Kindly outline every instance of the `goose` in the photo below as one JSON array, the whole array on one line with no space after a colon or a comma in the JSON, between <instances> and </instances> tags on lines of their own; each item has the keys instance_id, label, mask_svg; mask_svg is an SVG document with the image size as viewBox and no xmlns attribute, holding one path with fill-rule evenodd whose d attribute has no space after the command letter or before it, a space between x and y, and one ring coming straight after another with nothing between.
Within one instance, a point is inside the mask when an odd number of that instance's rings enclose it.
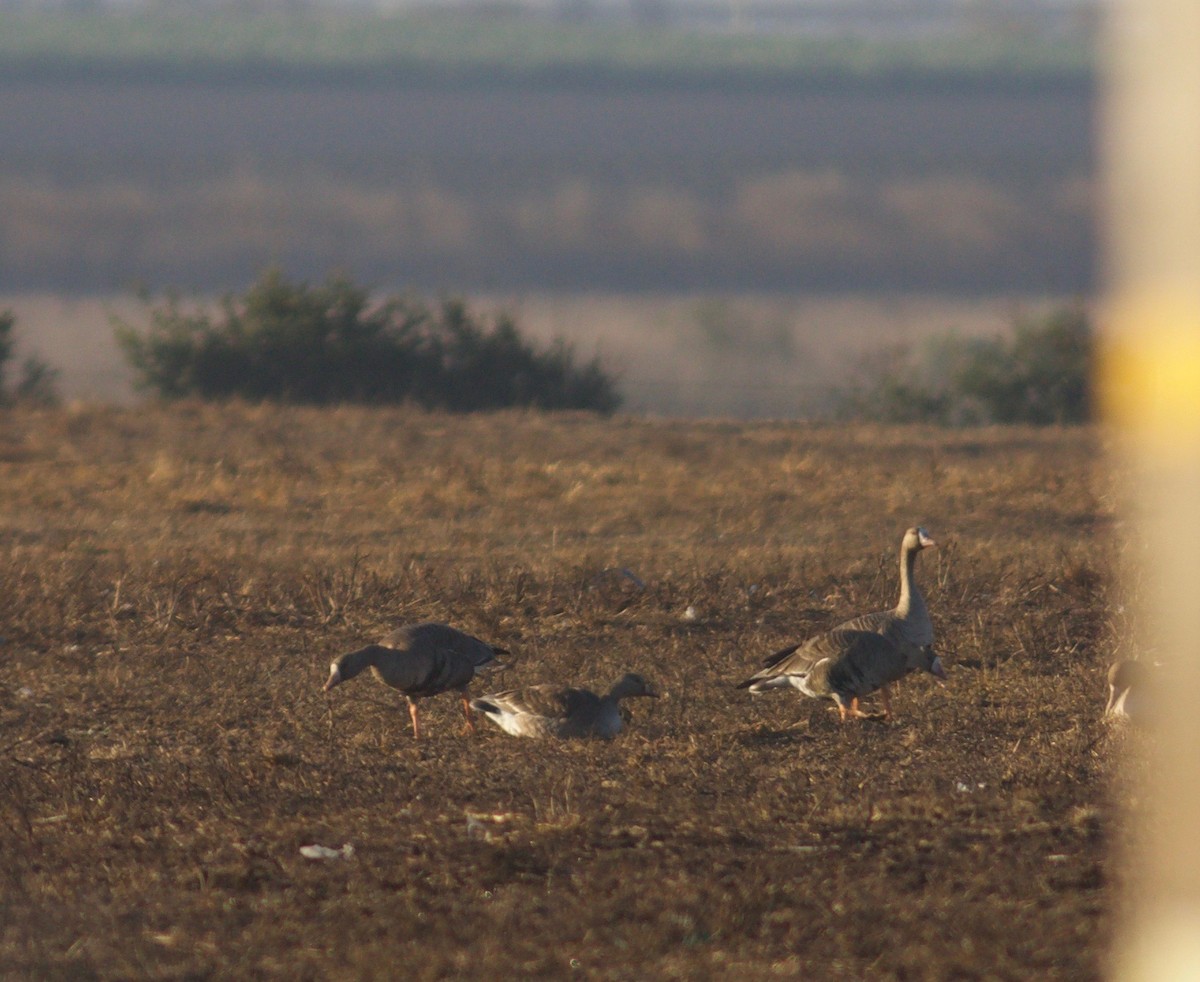
<instances>
[{"instance_id":1,"label":"goose","mask_svg":"<svg viewBox=\"0 0 1200 982\"><path fill-rule=\"evenodd\" d=\"M868 631L835 629L779 651L769 658L767 666L737 686L757 695L774 688L793 688L813 698L830 698L836 703L843 723L849 718L876 718L858 708L859 699L880 690L884 706L883 719L892 718L889 685L914 670L921 669L944 681L945 673L940 660L929 646L899 646L881 634Z\"/></svg>"},{"instance_id":2,"label":"goose","mask_svg":"<svg viewBox=\"0 0 1200 982\"><path fill-rule=\"evenodd\" d=\"M1109 694L1104 716L1108 719L1116 719L1143 720L1146 715L1145 702L1145 690L1149 675L1148 666L1143 662L1131 660L1120 660L1111 665L1107 674Z\"/></svg>"},{"instance_id":3,"label":"goose","mask_svg":"<svg viewBox=\"0 0 1200 982\"><path fill-rule=\"evenodd\" d=\"M861 615L839 625L833 630L861 630L882 634L897 644L910 644L919 647L931 646L934 641L933 626L922 594L916 584L915 567L917 555L926 548L936 548L936 542L923 527L913 527L906 530L902 539L900 551L900 595L895 608Z\"/></svg>"},{"instance_id":4,"label":"goose","mask_svg":"<svg viewBox=\"0 0 1200 982\"><path fill-rule=\"evenodd\" d=\"M551 685L536 685L483 696L471 701L471 707L491 720L504 731L515 736L538 738L544 737L577 738L595 737L605 739L613 739L622 730L624 711L619 704L622 699L637 697L657 698L659 694L648 681L636 673L627 673L614 683L607 695L600 696L586 689Z\"/></svg>"},{"instance_id":5,"label":"goose","mask_svg":"<svg viewBox=\"0 0 1200 982\"><path fill-rule=\"evenodd\" d=\"M353 678L369 667L379 680L405 694L410 714L414 738L421 738L416 700L454 689L461 694L467 731L474 731L466 690L478 670L508 651L441 623L420 623L399 627L378 642L340 656L331 663L329 677L322 688L327 691Z\"/></svg>"},{"instance_id":6,"label":"goose","mask_svg":"<svg viewBox=\"0 0 1200 982\"><path fill-rule=\"evenodd\" d=\"M895 608L859 615L836 626L830 631L862 631L881 634L900 647L912 646L932 649L934 638L933 626L922 594L917 586L915 576L915 564L918 553L927 548L936 547L936 542L923 527L913 527L906 530L902 539L900 551L900 595ZM768 669L778 660L790 654L795 648L788 648L767 657L760 663Z\"/></svg>"}]
</instances>

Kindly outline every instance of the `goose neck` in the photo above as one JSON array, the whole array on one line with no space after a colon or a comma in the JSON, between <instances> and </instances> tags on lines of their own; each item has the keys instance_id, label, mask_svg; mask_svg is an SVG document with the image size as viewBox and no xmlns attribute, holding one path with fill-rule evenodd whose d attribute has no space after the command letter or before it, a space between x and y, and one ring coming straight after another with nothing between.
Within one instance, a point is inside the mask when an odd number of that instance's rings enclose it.
<instances>
[{"instance_id":1,"label":"goose neck","mask_svg":"<svg viewBox=\"0 0 1200 982\"><path fill-rule=\"evenodd\" d=\"M900 595L897 605L897 612L903 616L909 612L913 605L921 602L919 592L916 587L915 578L915 565L918 548L906 548L902 550L900 561Z\"/></svg>"},{"instance_id":2,"label":"goose neck","mask_svg":"<svg viewBox=\"0 0 1200 982\"><path fill-rule=\"evenodd\" d=\"M376 662L379 645L369 645L365 647L341 656L337 661L339 672L343 680L348 680L358 675Z\"/></svg>"},{"instance_id":3,"label":"goose neck","mask_svg":"<svg viewBox=\"0 0 1200 982\"><path fill-rule=\"evenodd\" d=\"M623 699L640 693L641 687L637 681L629 676L625 676L615 682L612 686L607 696L608 700L615 703Z\"/></svg>"}]
</instances>

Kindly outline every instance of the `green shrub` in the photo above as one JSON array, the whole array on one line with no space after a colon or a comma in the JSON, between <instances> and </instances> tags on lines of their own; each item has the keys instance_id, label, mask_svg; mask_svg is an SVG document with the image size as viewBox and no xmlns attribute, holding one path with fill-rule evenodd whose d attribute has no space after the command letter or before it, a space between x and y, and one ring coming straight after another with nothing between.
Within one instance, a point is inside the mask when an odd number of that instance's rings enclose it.
<instances>
[{"instance_id":1,"label":"green shrub","mask_svg":"<svg viewBox=\"0 0 1200 982\"><path fill-rule=\"evenodd\" d=\"M1093 333L1088 319L1081 309L1073 308L1056 312L1043 320L1018 322L1011 343L990 345L965 364L957 380L965 397L977 399L992 421L1003 423L1023 422L1041 425L1084 422L1092 417L1090 385L1093 357Z\"/></svg>"},{"instance_id":2,"label":"green shrub","mask_svg":"<svg viewBox=\"0 0 1200 982\"><path fill-rule=\"evenodd\" d=\"M16 402L40 405L53 405L59 402L57 387L58 370L51 367L39 358L32 356L26 358L22 364L20 375L14 387L7 378L9 365L15 353L15 340L13 336L16 322L15 314L10 310L0 311L0 405Z\"/></svg>"},{"instance_id":3,"label":"green shrub","mask_svg":"<svg viewBox=\"0 0 1200 982\"><path fill-rule=\"evenodd\" d=\"M216 317L203 310L187 310L177 296L155 304L148 297L149 325L143 332L120 320L114 325L117 340L134 370L138 386L169 399L190 396L318 404L412 402L431 408L466 411L516 406L612 412L620 404L614 383L595 359L579 366L570 348L560 341L541 350L523 339L510 319L502 315L491 325L474 316L460 300L446 300L435 309L407 296L372 302L367 291L338 276L318 286L289 282L279 270L268 270L242 297L226 296Z\"/></svg>"},{"instance_id":4,"label":"green shrub","mask_svg":"<svg viewBox=\"0 0 1200 982\"><path fill-rule=\"evenodd\" d=\"M835 411L839 417L899 422L932 422L947 425L969 425L994 423L1043 425L1087 422L1092 416L1091 378L1094 342L1090 321L1082 308L1061 309L1040 320L1022 319L1016 323L1012 336L987 339L964 339L951 335L933 339L916 351L899 346L871 356L859 364L851 382L834 392Z\"/></svg>"}]
</instances>

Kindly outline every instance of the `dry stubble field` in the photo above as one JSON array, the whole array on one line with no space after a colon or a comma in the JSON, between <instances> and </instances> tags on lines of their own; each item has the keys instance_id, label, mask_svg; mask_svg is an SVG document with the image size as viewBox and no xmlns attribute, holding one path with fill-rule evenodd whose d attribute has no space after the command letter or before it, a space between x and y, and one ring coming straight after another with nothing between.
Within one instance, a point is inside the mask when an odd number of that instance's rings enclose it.
<instances>
[{"instance_id":1,"label":"dry stubble field","mask_svg":"<svg viewBox=\"0 0 1200 982\"><path fill-rule=\"evenodd\" d=\"M1118 738L1102 725L1103 671L1124 628L1111 572L1121 548L1097 433L1081 430L871 428L780 423L675 422L522 414L452 417L402 410L181 407L7 412L0 417L0 646L0 973L7 978L302 979L1096 978L1104 968L1119 878L1106 852L1120 829L1109 784ZM634 703L632 726L613 743L550 745L512 739L484 723L468 738L452 695L423 704L429 739L413 743L401 697L366 676L324 695L329 659L405 621L444 619L514 650L515 662L493 686L557 679L605 685L627 668L650 676L667 697ZM951 681L905 680L893 723L839 724L832 706L781 693L754 700L731 687L777 646L861 611L892 605L899 535L920 522L943 544L918 562ZM299 848L352 844L350 858L307 860Z\"/></svg>"}]
</instances>

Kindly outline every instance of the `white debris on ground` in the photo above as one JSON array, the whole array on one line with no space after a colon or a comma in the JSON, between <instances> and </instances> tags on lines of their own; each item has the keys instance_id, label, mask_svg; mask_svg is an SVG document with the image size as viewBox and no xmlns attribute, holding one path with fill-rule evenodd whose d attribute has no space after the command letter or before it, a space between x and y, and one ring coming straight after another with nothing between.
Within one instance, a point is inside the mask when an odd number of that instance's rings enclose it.
<instances>
[{"instance_id":1,"label":"white debris on ground","mask_svg":"<svg viewBox=\"0 0 1200 982\"><path fill-rule=\"evenodd\" d=\"M299 848L300 854L306 858L314 860L351 859L354 854L354 848L352 844L346 843L339 849L334 849L317 844L306 845Z\"/></svg>"}]
</instances>

